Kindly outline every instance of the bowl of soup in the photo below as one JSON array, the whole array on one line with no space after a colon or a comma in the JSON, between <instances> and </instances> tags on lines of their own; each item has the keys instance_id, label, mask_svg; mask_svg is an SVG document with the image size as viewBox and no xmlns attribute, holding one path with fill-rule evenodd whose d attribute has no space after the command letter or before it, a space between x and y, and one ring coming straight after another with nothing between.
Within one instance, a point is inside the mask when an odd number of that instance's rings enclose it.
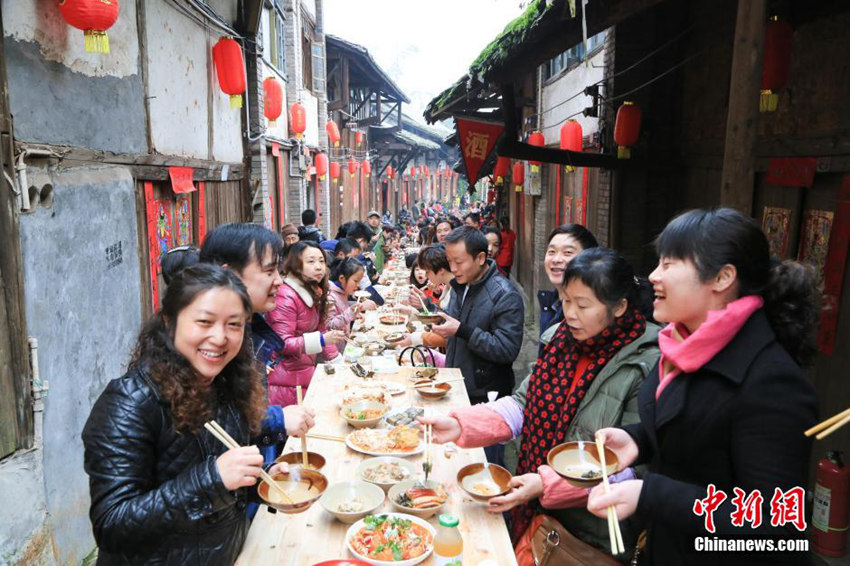
<instances>
[{"instance_id":1,"label":"bowl of soup","mask_svg":"<svg viewBox=\"0 0 850 566\"><path fill-rule=\"evenodd\" d=\"M602 470L597 449L595 442L589 441L573 441L560 444L552 448L547 455L547 463L551 468L573 486L581 488L590 488L602 482ZM606 472L609 476L616 473L619 464L616 454L607 447L603 449L605 453Z\"/></svg>"},{"instance_id":2,"label":"bowl of soup","mask_svg":"<svg viewBox=\"0 0 850 566\"><path fill-rule=\"evenodd\" d=\"M506 494L511 488L511 473L503 467L493 464L474 463L463 467L457 473L457 483L473 500L480 502L487 502L490 498Z\"/></svg>"},{"instance_id":3,"label":"bowl of soup","mask_svg":"<svg viewBox=\"0 0 850 566\"><path fill-rule=\"evenodd\" d=\"M292 466L287 473L278 472L270 476L276 485L282 489L283 494L269 484L268 480L263 479L258 486L258 494L265 504L281 512L288 514L296 514L307 510L322 496L328 486L328 480L322 473L299 466Z\"/></svg>"},{"instance_id":4,"label":"bowl of soup","mask_svg":"<svg viewBox=\"0 0 850 566\"><path fill-rule=\"evenodd\" d=\"M437 400L443 398L451 391L452 387L450 383L434 383L430 380L421 380L414 383L415 391L422 397L429 400Z\"/></svg>"},{"instance_id":5,"label":"bowl of soup","mask_svg":"<svg viewBox=\"0 0 850 566\"><path fill-rule=\"evenodd\" d=\"M302 452L298 451L299 452L291 452L283 454L276 459L275 462L280 463L286 463L292 466L303 466ZM308 459L307 468L313 470L320 471L325 466L326 460L322 455L317 453L308 451L307 453Z\"/></svg>"}]
</instances>

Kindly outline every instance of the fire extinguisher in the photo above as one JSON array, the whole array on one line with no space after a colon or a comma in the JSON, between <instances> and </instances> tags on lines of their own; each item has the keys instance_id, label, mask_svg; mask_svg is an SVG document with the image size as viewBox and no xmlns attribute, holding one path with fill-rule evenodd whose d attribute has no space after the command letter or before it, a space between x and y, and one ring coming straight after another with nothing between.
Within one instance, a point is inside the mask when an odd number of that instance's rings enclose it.
<instances>
[{"instance_id":1,"label":"fire extinguisher","mask_svg":"<svg viewBox=\"0 0 850 566\"><path fill-rule=\"evenodd\" d=\"M815 551L825 556L834 557L843 557L846 551L846 537L848 529L848 508L850 508L850 468L844 466L839 451L829 451L826 458L819 460L817 468L812 521L812 542Z\"/></svg>"}]
</instances>

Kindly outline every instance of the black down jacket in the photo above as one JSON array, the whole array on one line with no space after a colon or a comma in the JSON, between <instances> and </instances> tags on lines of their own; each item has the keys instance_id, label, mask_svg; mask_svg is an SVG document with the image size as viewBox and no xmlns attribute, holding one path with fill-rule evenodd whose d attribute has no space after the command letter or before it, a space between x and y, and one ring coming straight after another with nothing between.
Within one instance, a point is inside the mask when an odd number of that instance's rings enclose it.
<instances>
[{"instance_id":1,"label":"black down jacket","mask_svg":"<svg viewBox=\"0 0 850 566\"><path fill-rule=\"evenodd\" d=\"M249 489L230 492L224 487L216 466L216 458L226 449L204 429L196 434L176 433L169 408L158 387L143 370L134 370L109 383L94 406L82 434L85 450L85 469L90 479L91 505L90 516L99 550L98 566L125 565L230 565L235 561L242 547L249 525L245 511ZM220 401L215 419L241 445L249 444L249 431L246 422L234 405Z\"/></svg>"}]
</instances>

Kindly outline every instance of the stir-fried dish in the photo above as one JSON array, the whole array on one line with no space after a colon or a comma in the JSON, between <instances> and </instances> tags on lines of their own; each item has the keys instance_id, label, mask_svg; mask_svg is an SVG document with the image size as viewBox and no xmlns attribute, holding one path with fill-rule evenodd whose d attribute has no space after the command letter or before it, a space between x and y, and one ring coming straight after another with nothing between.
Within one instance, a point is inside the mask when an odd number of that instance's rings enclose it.
<instances>
[{"instance_id":1,"label":"stir-fried dish","mask_svg":"<svg viewBox=\"0 0 850 566\"><path fill-rule=\"evenodd\" d=\"M381 483L396 483L406 479L411 475L407 469L395 462L389 463L384 463L365 469L362 474L363 478L370 482Z\"/></svg>"},{"instance_id":2,"label":"stir-fried dish","mask_svg":"<svg viewBox=\"0 0 850 566\"><path fill-rule=\"evenodd\" d=\"M409 520L385 515L376 516L370 515L364 519L364 526L354 534L350 542L354 550L361 555L376 560L394 562L416 558L428 552L433 543L433 538L430 532L422 526Z\"/></svg>"},{"instance_id":3,"label":"stir-fried dish","mask_svg":"<svg viewBox=\"0 0 850 566\"><path fill-rule=\"evenodd\" d=\"M388 431L384 429L363 429L352 433L349 437L352 444L359 449L372 453L383 453L412 452L418 447L420 442L418 430L409 426L398 426Z\"/></svg>"}]
</instances>

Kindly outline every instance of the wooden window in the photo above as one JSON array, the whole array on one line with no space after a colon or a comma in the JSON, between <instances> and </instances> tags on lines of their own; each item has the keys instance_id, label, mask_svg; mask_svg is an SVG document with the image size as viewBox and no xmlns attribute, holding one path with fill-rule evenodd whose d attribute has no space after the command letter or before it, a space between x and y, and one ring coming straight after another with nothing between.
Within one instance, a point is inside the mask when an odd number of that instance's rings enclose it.
<instances>
[{"instance_id":1,"label":"wooden window","mask_svg":"<svg viewBox=\"0 0 850 566\"><path fill-rule=\"evenodd\" d=\"M269 49L269 61L281 74L285 75L286 71L286 49L285 40L286 36L285 25L285 15L283 8L282 1L276 0L271 8L267 10L268 24L268 38L266 42Z\"/></svg>"}]
</instances>

